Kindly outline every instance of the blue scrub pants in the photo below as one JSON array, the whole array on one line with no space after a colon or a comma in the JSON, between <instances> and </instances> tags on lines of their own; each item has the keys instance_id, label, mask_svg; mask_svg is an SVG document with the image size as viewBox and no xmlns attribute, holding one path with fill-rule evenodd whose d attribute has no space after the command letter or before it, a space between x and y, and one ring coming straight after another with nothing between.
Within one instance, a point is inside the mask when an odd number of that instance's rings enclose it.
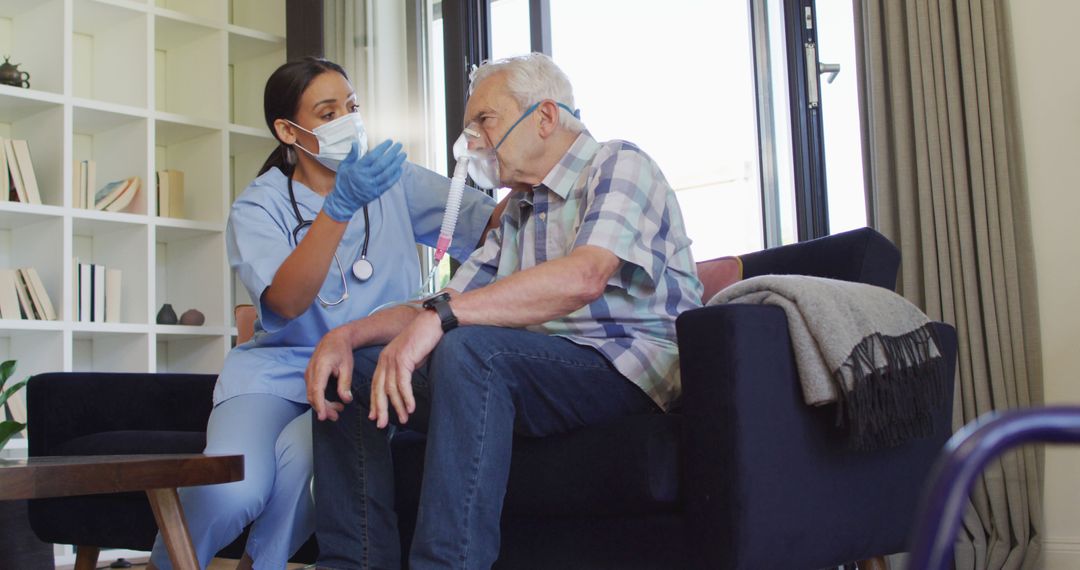
<instances>
[{"instance_id":1,"label":"blue scrub pants","mask_svg":"<svg viewBox=\"0 0 1080 570\"><path fill-rule=\"evenodd\" d=\"M253 558L255 570L281 570L291 556L314 532L314 509L310 488L312 473L312 420L309 406L266 394L249 394L231 398L214 407L208 422L206 454L243 454L245 458L245 480L226 484L181 488L179 494L200 567L205 569L216 553L236 539L247 525L252 525L245 551ZM159 533L154 545L151 560L160 570L172 570L172 565Z\"/></svg>"}]
</instances>

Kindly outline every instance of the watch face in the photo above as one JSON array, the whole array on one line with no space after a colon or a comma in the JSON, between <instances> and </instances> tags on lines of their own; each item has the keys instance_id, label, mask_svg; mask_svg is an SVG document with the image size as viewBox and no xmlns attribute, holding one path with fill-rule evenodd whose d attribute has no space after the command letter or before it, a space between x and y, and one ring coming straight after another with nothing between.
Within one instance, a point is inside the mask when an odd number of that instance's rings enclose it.
<instances>
[{"instance_id":1,"label":"watch face","mask_svg":"<svg viewBox=\"0 0 1080 570\"><path fill-rule=\"evenodd\" d=\"M447 293L443 292L433 296L427 299L423 302L423 307L430 309L434 303L441 301L449 301L451 296Z\"/></svg>"}]
</instances>

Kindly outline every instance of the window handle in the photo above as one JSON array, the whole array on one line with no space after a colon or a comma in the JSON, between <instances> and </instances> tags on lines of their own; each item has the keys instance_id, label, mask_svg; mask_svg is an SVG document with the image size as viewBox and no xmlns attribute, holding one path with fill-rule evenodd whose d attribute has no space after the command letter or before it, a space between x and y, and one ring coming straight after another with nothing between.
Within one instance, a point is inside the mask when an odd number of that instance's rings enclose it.
<instances>
[{"instance_id":1,"label":"window handle","mask_svg":"<svg viewBox=\"0 0 1080 570\"><path fill-rule=\"evenodd\" d=\"M833 83L841 70L840 64L832 63L819 63L819 75L825 75L828 83Z\"/></svg>"}]
</instances>

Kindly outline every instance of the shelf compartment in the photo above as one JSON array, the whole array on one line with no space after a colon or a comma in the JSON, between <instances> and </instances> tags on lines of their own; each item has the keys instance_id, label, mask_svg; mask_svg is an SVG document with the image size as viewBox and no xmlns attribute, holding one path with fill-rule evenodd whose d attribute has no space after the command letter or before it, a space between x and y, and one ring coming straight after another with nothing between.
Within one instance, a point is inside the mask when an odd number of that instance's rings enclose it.
<instances>
[{"instance_id":1,"label":"shelf compartment","mask_svg":"<svg viewBox=\"0 0 1080 570\"><path fill-rule=\"evenodd\" d=\"M231 132L229 136L229 160L230 178L233 202L258 175L260 169L270 154L277 146L277 140L268 136L254 136L235 132Z\"/></svg>"},{"instance_id":2,"label":"shelf compartment","mask_svg":"<svg viewBox=\"0 0 1080 570\"><path fill-rule=\"evenodd\" d=\"M133 176L140 176L141 188L132 201L123 211L138 214L147 214L148 194L153 188L153 179L148 176L147 138L147 119L115 112L75 107L73 114L73 160L77 162L84 160L94 160L96 164L95 190L112 181L120 180ZM72 167L72 185L79 178L78 170Z\"/></svg>"},{"instance_id":3,"label":"shelf compartment","mask_svg":"<svg viewBox=\"0 0 1080 570\"><path fill-rule=\"evenodd\" d=\"M63 260L63 244L64 222L62 217L46 216L9 212L2 212L0 216L0 268L35 268L45 288L58 319L64 319ZM38 321L13 321L15 322L35 323ZM43 325L33 324L32 329Z\"/></svg>"},{"instance_id":4,"label":"shelf compartment","mask_svg":"<svg viewBox=\"0 0 1080 570\"><path fill-rule=\"evenodd\" d=\"M229 77L229 116L231 122L255 128L265 128L262 100L266 81L275 70L286 61L285 43L283 38L234 30L230 30L228 51Z\"/></svg>"},{"instance_id":5,"label":"shelf compartment","mask_svg":"<svg viewBox=\"0 0 1080 570\"><path fill-rule=\"evenodd\" d=\"M230 0L229 5L229 22L236 26L250 29L277 36L284 36L286 31L285 0Z\"/></svg>"},{"instance_id":6,"label":"shelf compartment","mask_svg":"<svg viewBox=\"0 0 1080 570\"><path fill-rule=\"evenodd\" d=\"M48 372L64 371L64 359L63 334L60 330L50 331L39 331L0 329L0 362L12 359L17 361L15 372L10 382L21 381L31 376ZM13 401L8 401L17 420L25 422L25 389L16 394Z\"/></svg>"},{"instance_id":7,"label":"shelf compartment","mask_svg":"<svg viewBox=\"0 0 1080 570\"><path fill-rule=\"evenodd\" d=\"M176 333L157 336L156 357L156 372L209 373L216 374L221 371L227 346L227 337L223 334ZM201 327L181 327L195 329Z\"/></svg>"},{"instance_id":8,"label":"shelf compartment","mask_svg":"<svg viewBox=\"0 0 1080 570\"><path fill-rule=\"evenodd\" d=\"M121 331L146 329L124 329L124 324L133 324L145 327L151 320L148 310L149 275L147 270L149 257L148 246L149 241L148 228L145 224L96 219L74 218L73 223L73 254L80 262L104 265L108 269L121 269L122 286L120 324L76 322L77 327L92 330ZM73 321L78 321L75 312L77 293L74 260L68 260L72 265L72 309L68 316Z\"/></svg>"},{"instance_id":9,"label":"shelf compartment","mask_svg":"<svg viewBox=\"0 0 1080 570\"><path fill-rule=\"evenodd\" d=\"M25 378L39 373L61 371L63 367L63 343L62 330L24 330L2 329L0 333L0 361L5 361L11 359L17 360L17 367L12 381L20 381Z\"/></svg>"},{"instance_id":10,"label":"shelf compartment","mask_svg":"<svg viewBox=\"0 0 1080 570\"><path fill-rule=\"evenodd\" d=\"M15 97L0 95L0 137L11 139L23 139L27 141L30 151L35 176L43 204L59 206L64 204L63 148L64 132L63 109L62 105Z\"/></svg>"},{"instance_id":11,"label":"shelf compartment","mask_svg":"<svg viewBox=\"0 0 1080 570\"><path fill-rule=\"evenodd\" d=\"M32 89L60 94L64 92L63 42L57 40L57 30L64 30L64 0L0 0L0 55L11 57L11 63L19 65L19 69L30 73L29 82Z\"/></svg>"},{"instance_id":12,"label":"shelf compartment","mask_svg":"<svg viewBox=\"0 0 1080 570\"><path fill-rule=\"evenodd\" d=\"M166 303L171 304L178 317L191 308L197 309L205 315L205 327L224 327L225 303L223 292L226 288L224 234L219 232L192 234L176 230L164 231L159 227L155 241L155 284L154 315Z\"/></svg>"},{"instance_id":13,"label":"shelf compartment","mask_svg":"<svg viewBox=\"0 0 1080 570\"><path fill-rule=\"evenodd\" d=\"M169 169L181 171L184 175L184 219L215 223L224 222L225 201L222 196L224 185L224 173L223 154L224 136L221 130L205 128L187 124L158 120L155 124L155 170Z\"/></svg>"},{"instance_id":14,"label":"shelf compartment","mask_svg":"<svg viewBox=\"0 0 1080 570\"><path fill-rule=\"evenodd\" d=\"M144 332L119 332L104 330L75 330L72 339L72 370L78 372L150 372L149 359L149 335Z\"/></svg>"},{"instance_id":15,"label":"shelf compartment","mask_svg":"<svg viewBox=\"0 0 1080 570\"><path fill-rule=\"evenodd\" d=\"M11 228L45 219L55 219L64 216L64 209L58 206L44 205L29 205L16 202L0 202L0 227Z\"/></svg>"},{"instance_id":16,"label":"shelf compartment","mask_svg":"<svg viewBox=\"0 0 1080 570\"><path fill-rule=\"evenodd\" d=\"M21 118L47 110L62 105L62 97L51 93L30 89L24 89L6 85L0 85L0 123L11 123Z\"/></svg>"},{"instance_id":17,"label":"shelf compartment","mask_svg":"<svg viewBox=\"0 0 1080 570\"><path fill-rule=\"evenodd\" d=\"M74 16L72 46L72 62L73 92L74 96L145 108L147 102L148 76L147 34L148 33L147 13L116 5L89 0L76 0L74 4Z\"/></svg>"},{"instance_id":18,"label":"shelf compartment","mask_svg":"<svg viewBox=\"0 0 1080 570\"><path fill-rule=\"evenodd\" d=\"M155 85L155 109L162 111L217 121L224 121L226 96L224 92L226 71L225 53L226 45L225 32L219 29L190 22L157 15L155 19L155 52L154 63Z\"/></svg>"}]
</instances>

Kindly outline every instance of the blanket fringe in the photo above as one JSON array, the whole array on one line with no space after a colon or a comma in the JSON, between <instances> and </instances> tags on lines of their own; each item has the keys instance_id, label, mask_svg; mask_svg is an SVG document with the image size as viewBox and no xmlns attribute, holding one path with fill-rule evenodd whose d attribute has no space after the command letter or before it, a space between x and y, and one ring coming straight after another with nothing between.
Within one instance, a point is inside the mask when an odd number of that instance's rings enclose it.
<instances>
[{"instance_id":1,"label":"blanket fringe","mask_svg":"<svg viewBox=\"0 0 1080 570\"><path fill-rule=\"evenodd\" d=\"M876 333L863 338L856 346L849 357L833 375L841 400L837 406L837 425L849 427L848 441L850 449L868 451L899 446L910 440L927 437L933 433L933 414L946 399L948 376L932 324L927 324L901 336L891 337ZM850 388L844 385L845 368L854 380ZM885 362L874 356L884 354ZM936 356L932 347L939 347Z\"/></svg>"}]
</instances>

